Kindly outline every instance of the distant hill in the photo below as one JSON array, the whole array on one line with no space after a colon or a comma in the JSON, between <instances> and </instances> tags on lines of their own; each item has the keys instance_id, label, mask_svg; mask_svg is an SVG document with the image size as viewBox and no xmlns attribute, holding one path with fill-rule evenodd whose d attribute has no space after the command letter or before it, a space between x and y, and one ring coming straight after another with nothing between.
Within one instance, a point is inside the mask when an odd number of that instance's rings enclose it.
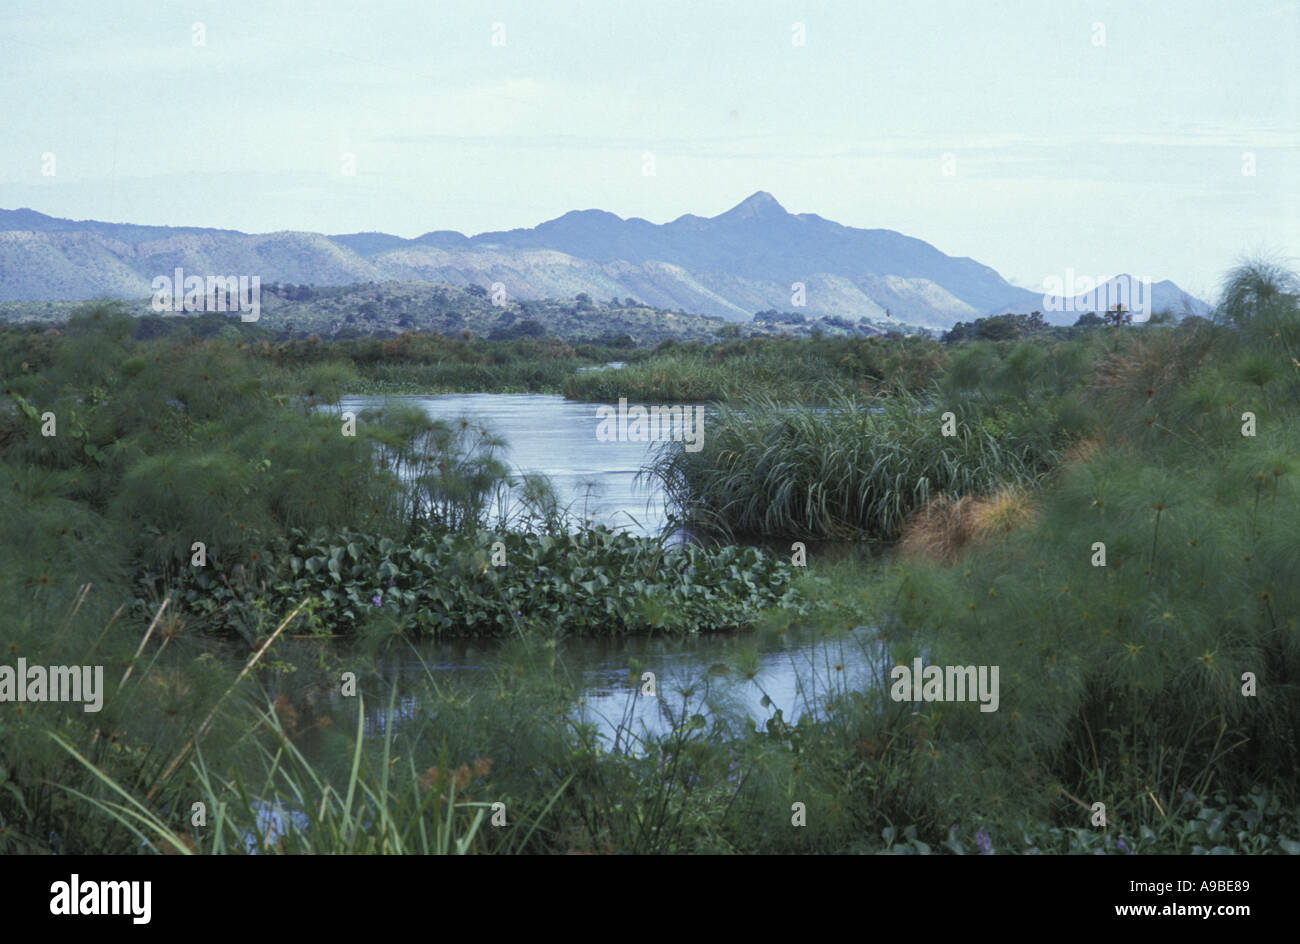
<instances>
[{"instance_id":1,"label":"distant hill","mask_svg":"<svg viewBox=\"0 0 1300 944\"><path fill-rule=\"evenodd\" d=\"M807 316L899 321L939 328L998 312L1042 310L1052 324L1072 324L1075 318L1047 312L1042 295L1011 285L994 270L971 259L950 257L927 243L890 230L850 228L813 214L790 214L769 194L761 190L726 212L709 219L688 214L664 225L596 210L573 211L532 228L468 235L436 230L410 240L383 233L324 235L294 231L254 235L225 230L61 220L28 209L0 210L0 301L87 299L100 296L138 298L149 294L151 279L180 267L190 275L258 275L264 282L339 286L371 282L431 282L457 286L502 284L511 300L571 298L582 292L600 301L630 297L649 306L748 322L757 311L796 309L792 286L802 282ZM1152 286L1156 304L1203 313L1208 308L1167 281Z\"/></svg>"},{"instance_id":2,"label":"distant hill","mask_svg":"<svg viewBox=\"0 0 1300 944\"><path fill-rule=\"evenodd\" d=\"M1052 297L1050 302L1038 294L1036 307L1049 325L1072 326L1082 314L1089 312L1105 312L1118 303L1131 312L1145 310L1148 315L1156 312L1169 311L1180 317L1188 315L1207 316L1211 306L1185 292L1171 281L1165 280L1144 285L1128 274L1121 274L1101 282L1089 291L1080 292L1070 297ZM991 314L1025 313L1023 298L998 307Z\"/></svg>"},{"instance_id":3,"label":"distant hill","mask_svg":"<svg viewBox=\"0 0 1300 944\"><path fill-rule=\"evenodd\" d=\"M811 318L795 313L769 312L755 321L739 325L721 318L669 311L623 300L615 305L588 298L507 301L498 306L480 286L460 288L423 282L385 282L338 286L315 286L269 283L262 285L259 325L282 337L317 334L324 338L400 335L405 332L435 332L454 337L467 329L474 337L495 340L548 336L570 341L598 341L610 344L653 345L665 340L707 342L757 335L807 337L816 332L829 336L869 336L895 331L910 333L902 323L851 321L830 316ZM84 300L0 302L0 321L64 322ZM138 298L123 302L136 317L154 316L149 298Z\"/></svg>"}]
</instances>

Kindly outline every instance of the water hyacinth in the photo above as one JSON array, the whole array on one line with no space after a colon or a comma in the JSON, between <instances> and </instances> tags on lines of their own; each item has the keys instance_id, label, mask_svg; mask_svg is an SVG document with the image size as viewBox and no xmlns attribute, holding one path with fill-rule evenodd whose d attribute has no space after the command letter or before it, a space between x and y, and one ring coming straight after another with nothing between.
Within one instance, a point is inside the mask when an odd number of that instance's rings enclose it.
<instances>
[{"instance_id":1,"label":"water hyacinth","mask_svg":"<svg viewBox=\"0 0 1300 944\"><path fill-rule=\"evenodd\" d=\"M782 602L797 609L802 604L792 585L794 574L786 561L750 547L709 547L671 544L666 536L648 539L600 527L556 535L485 531L473 534L423 533L407 543L359 532L292 532L287 555L279 556L282 579L262 594L284 604L312 596L320 598L313 617L335 634L357 633L382 605L397 611L408 631L418 635L502 635L515 632L523 612L561 630L583 634L615 634L661 630L692 633L752 627L765 609ZM519 574L486 564L497 542L504 543L510 556L524 564ZM374 591L373 574L391 574L392 587L386 595ZM535 571L537 579L521 579Z\"/></svg>"}]
</instances>

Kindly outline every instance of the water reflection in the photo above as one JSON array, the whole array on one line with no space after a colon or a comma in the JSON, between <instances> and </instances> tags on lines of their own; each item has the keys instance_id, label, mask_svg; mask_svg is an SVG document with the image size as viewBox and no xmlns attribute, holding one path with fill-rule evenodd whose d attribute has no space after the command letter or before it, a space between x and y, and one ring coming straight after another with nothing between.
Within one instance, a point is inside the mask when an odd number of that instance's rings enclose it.
<instances>
[{"instance_id":1,"label":"water reflection","mask_svg":"<svg viewBox=\"0 0 1300 944\"><path fill-rule=\"evenodd\" d=\"M579 693L570 715L577 722L593 725L608 748L637 747L642 738L669 733L674 724L697 713L713 720L760 729L779 712L781 720L793 724L808 711L819 713L829 697L851 691L887 685L892 661L876 633L865 626L834 638L802 634L717 634L680 638L571 639L557 644L553 670ZM495 690L502 649L497 641L418 642L403 655L384 657L361 682L366 698L365 734L376 738L384 734L394 684L398 694L391 716L398 726L423 718L427 703L420 695L430 683L473 691ZM355 724L354 699L342 697L332 685L322 707L348 728ZM653 673L654 696L647 695L647 672Z\"/></svg>"},{"instance_id":2,"label":"water reflection","mask_svg":"<svg viewBox=\"0 0 1300 944\"><path fill-rule=\"evenodd\" d=\"M598 403L570 401L553 394L450 394L383 397L345 396L337 409L358 412L393 400L420 406L430 418L446 420L469 419L507 442L502 457L517 474L540 473L549 477L563 508L567 507L576 517L641 536L658 534L668 521L664 494L655 482L638 479L640 472L661 445L654 442L597 441ZM512 513L518 506L516 502L506 513Z\"/></svg>"}]
</instances>

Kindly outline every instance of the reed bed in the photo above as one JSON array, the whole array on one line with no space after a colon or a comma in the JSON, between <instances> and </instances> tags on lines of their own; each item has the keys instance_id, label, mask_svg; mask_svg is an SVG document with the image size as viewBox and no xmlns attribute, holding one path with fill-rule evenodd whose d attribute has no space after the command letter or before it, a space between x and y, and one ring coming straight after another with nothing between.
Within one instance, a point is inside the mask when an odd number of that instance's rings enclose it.
<instances>
[{"instance_id":1,"label":"reed bed","mask_svg":"<svg viewBox=\"0 0 1300 944\"><path fill-rule=\"evenodd\" d=\"M724 407L705 434L703 448L694 454L670 442L660 452L647 472L659 480L695 526L725 534L815 539L873 538L891 540L899 535L908 516L940 494L952 496L984 494L1007 484L1031 486L1058 462L1061 438L1036 432L1026 424L1010 424L996 413L955 414L955 435L944 436L941 401L900 392L883 399L841 398L825 409L784 405L765 397L741 407Z\"/></svg>"}]
</instances>

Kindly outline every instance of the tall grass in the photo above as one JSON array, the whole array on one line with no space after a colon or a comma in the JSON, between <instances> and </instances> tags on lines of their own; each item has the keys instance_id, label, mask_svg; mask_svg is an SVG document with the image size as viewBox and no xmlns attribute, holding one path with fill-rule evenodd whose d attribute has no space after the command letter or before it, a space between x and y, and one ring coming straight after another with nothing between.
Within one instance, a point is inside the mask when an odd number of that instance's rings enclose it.
<instances>
[{"instance_id":1,"label":"tall grass","mask_svg":"<svg viewBox=\"0 0 1300 944\"><path fill-rule=\"evenodd\" d=\"M676 345L656 350L652 356L618 370L577 373L565 382L564 391L568 398L612 402L622 397L641 402L732 401L757 396L819 404L847 392L866 396L898 386L914 391L922 389L938 373L945 359L939 343L918 338L856 338L793 340L760 338L717 345Z\"/></svg>"},{"instance_id":2,"label":"tall grass","mask_svg":"<svg viewBox=\"0 0 1300 944\"><path fill-rule=\"evenodd\" d=\"M947 730L932 776L974 811L1009 822L989 801L1066 825L1087 816L1072 808L1078 799L1105 802L1109 817L1130 833L1188 820L1216 794L1240 798L1255 790L1278 791L1294 805L1294 756L1300 748L1300 592L1294 579L1300 560L1293 536L1300 525L1300 371L1287 369L1284 326L1295 318L1297 299L1282 279L1261 287L1261 271L1249 267L1232 274L1214 323L1196 322L1120 334L1100 357L1087 395L1097 406L1090 434L1101 447L1077 452L1041 494L1038 520L948 567L914 560L897 564L895 605L881 607L880 623L910 651L924 650L932 662L1001 665L1003 699L996 717L982 719L936 704L922 713ZM1257 436L1242 435L1243 410L1261 418ZM1094 563L1096 544L1105 546L1105 566ZM1249 676L1260 686L1254 695L1246 689Z\"/></svg>"},{"instance_id":3,"label":"tall grass","mask_svg":"<svg viewBox=\"0 0 1300 944\"><path fill-rule=\"evenodd\" d=\"M429 364L411 363L379 363L362 367L358 372L358 380L350 386L349 392L365 394L404 393L420 393L431 394L465 392L522 393L559 393L575 372L577 363L556 361L514 362L503 364L450 362Z\"/></svg>"},{"instance_id":4,"label":"tall grass","mask_svg":"<svg viewBox=\"0 0 1300 944\"><path fill-rule=\"evenodd\" d=\"M1032 484L1056 463L1059 440L1011 417L954 410L957 425L953 436L943 435L943 402L899 392L888 398L867 401L842 397L825 410L759 399L742 408L724 407L705 434L702 450L691 454L673 442L663 447L649 470L694 525L726 534L806 538L897 537L907 517L938 494L966 495L991 491L1003 483Z\"/></svg>"}]
</instances>

